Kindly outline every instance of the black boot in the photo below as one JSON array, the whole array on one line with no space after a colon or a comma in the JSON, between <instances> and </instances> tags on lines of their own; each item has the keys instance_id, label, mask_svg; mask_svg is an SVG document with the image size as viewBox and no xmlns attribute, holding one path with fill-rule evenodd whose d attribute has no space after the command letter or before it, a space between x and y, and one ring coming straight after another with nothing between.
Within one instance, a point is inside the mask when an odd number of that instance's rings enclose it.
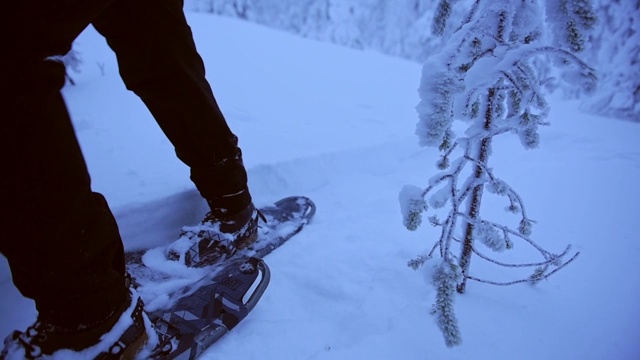
<instances>
[{"instance_id":1,"label":"black boot","mask_svg":"<svg viewBox=\"0 0 640 360\"><path fill-rule=\"evenodd\" d=\"M214 264L233 255L236 251L249 248L258 238L258 222L261 217L259 212L252 203L246 208L238 213L229 216L225 212L213 210L208 213L200 225L189 227L183 227L180 238L170 245L167 251L167 257L172 260L182 261L188 266L200 267Z\"/></svg>"},{"instance_id":2,"label":"black boot","mask_svg":"<svg viewBox=\"0 0 640 360\"><path fill-rule=\"evenodd\" d=\"M152 326L149 330L145 324L150 324L144 312L144 305L140 297L135 294L128 297L125 303L108 318L96 324L78 326L74 329L64 328L48 322L44 319L39 319L24 332L15 331L4 340L4 348L0 354L0 359L4 360L19 359L38 359L48 355L57 354L61 358L76 358L105 360L114 359L132 359L137 356L145 349L150 352L157 342L157 336Z\"/></svg>"}]
</instances>

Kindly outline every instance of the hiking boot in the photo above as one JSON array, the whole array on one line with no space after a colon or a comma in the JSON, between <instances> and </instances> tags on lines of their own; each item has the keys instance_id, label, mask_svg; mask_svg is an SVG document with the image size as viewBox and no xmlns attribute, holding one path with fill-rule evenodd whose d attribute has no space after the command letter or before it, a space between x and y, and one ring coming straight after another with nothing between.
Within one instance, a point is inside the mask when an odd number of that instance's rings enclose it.
<instances>
[{"instance_id":1,"label":"hiking boot","mask_svg":"<svg viewBox=\"0 0 640 360\"><path fill-rule=\"evenodd\" d=\"M156 334L144 311L144 305L138 294L129 296L126 302L107 319L90 327L80 326L74 329L63 328L39 319L24 332L15 331L4 340L4 348L0 354L0 359L4 360L23 359L39 359L49 355L54 359L69 359L124 360L147 357L158 342Z\"/></svg>"},{"instance_id":2,"label":"hiking boot","mask_svg":"<svg viewBox=\"0 0 640 360\"><path fill-rule=\"evenodd\" d=\"M180 238L170 245L167 251L167 258L171 260L180 261L191 267L200 267L215 264L235 254L238 250L249 249L258 237L258 220L263 217L251 203L246 209L232 216L226 216L223 212L213 210L207 213L200 225L183 227Z\"/></svg>"}]
</instances>

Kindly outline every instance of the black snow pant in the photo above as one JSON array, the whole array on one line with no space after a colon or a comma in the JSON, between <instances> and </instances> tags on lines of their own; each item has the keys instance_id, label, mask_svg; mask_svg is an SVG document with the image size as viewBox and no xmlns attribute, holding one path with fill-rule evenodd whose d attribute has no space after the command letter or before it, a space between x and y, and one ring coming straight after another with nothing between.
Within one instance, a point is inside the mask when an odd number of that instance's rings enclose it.
<instances>
[{"instance_id":1,"label":"black snow pant","mask_svg":"<svg viewBox=\"0 0 640 360\"><path fill-rule=\"evenodd\" d=\"M120 73L127 87L142 99L174 146L178 157L190 167L192 180L211 206L228 209L230 213L244 209L251 201L247 186L247 179L236 137L229 129L206 80L203 63L197 52L182 10L183 0L18 0L0 4L0 85L3 89L0 99L0 151L2 171L0 175L0 250L8 259L14 283L23 295L34 300L41 320L67 327L96 323L110 316L125 300L123 246L116 223L103 196L91 190L90 178L60 91L65 81L65 70L62 64L46 59L51 56L65 54L81 31L91 24L105 37L117 56ZM230 199L222 195L242 193Z\"/></svg>"}]
</instances>

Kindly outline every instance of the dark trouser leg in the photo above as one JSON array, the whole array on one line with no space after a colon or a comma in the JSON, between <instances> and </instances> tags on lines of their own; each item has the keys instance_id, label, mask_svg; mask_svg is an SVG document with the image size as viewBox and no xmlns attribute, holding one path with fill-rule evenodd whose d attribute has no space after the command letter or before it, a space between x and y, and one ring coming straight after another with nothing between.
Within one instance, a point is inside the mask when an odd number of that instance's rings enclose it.
<instances>
[{"instance_id":1,"label":"dark trouser leg","mask_svg":"<svg viewBox=\"0 0 640 360\"><path fill-rule=\"evenodd\" d=\"M59 91L64 82L64 68L61 64L43 60L45 56L60 54L68 50L74 38L108 2L104 1L39 1L11 2L3 10L0 21L11 28L11 33L2 31L2 43L12 56L0 58L3 86L8 91L2 94L0 156L5 170L0 178L0 193L1 221L0 250L8 259L15 284L24 296L34 299L40 318L63 327L75 327L81 324L88 325L107 318L128 297L123 278L124 269L122 245L116 224L102 196L91 192L90 179L63 100ZM4 41L9 33L12 38Z\"/></svg>"},{"instance_id":2,"label":"dark trouser leg","mask_svg":"<svg viewBox=\"0 0 640 360\"><path fill-rule=\"evenodd\" d=\"M117 1L94 21L95 28L107 38L108 43L117 54L121 75L128 89L134 91L145 103L167 136L175 147L178 157L190 167L192 179L204 198L208 200L213 208L226 208L230 214L236 213L247 207L251 201L247 186L247 177L237 140L230 130L217 104L211 89L205 78L204 66L193 41L191 31L184 17L181 0L137 0ZM231 198L225 195L240 194Z\"/></svg>"}]
</instances>

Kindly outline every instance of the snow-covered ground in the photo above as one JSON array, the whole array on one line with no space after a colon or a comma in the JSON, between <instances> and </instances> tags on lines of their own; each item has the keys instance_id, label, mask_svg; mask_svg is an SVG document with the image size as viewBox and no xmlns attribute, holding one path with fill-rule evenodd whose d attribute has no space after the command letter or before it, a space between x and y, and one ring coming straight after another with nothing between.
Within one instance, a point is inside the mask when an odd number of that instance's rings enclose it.
<instances>
[{"instance_id":1,"label":"snow-covered ground","mask_svg":"<svg viewBox=\"0 0 640 360\"><path fill-rule=\"evenodd\" d=\"M639 238L634 228L640 209L640 125L579 113L575 103L552 99L551 126L543 130L540 150L524 151L515 137L498 138L490 162L496 174L507 181L524 197L530 216L536 220L533 237L550 251L560 251L569 243L582 254L574 263L538 286L495 287L471 282L456 304L464 344L449 350L429 313L434 294L423 270L416 272L406 266L407 261L430 247L439 230L425 226L413 234L402 226L397 193L404 184L423 185L435 172L436 150L420 148L413 133L417 119L415 109L421 66L407 61L303 39L240 21L199 14L188 14L216 96L242 146L256 204L261 205L291 194L304 194L315 200L319 210L311 226L266 259L272 271L272 284L252 314L201 358L206 359L527 359L640 359ZM91 27L78 38L77 47L84 60L81 74L73 75L77 84L64 90L92 176L95 190L104 193L115 211L127 249L165 244L174 239L182 225L198 222L206 209L189 180L187 168L177 160L170 145L140 101L125 89L119 78L114 55ZM0 266L0 337L30 324L36 316L32 302L21 297L11 282L9 268L4 260ZM499 274L474 257L470 269L479 275L509 278L517 275ZM494 219L512 220L500 206L482 209Z\"/></svg>"}]
</instances>

